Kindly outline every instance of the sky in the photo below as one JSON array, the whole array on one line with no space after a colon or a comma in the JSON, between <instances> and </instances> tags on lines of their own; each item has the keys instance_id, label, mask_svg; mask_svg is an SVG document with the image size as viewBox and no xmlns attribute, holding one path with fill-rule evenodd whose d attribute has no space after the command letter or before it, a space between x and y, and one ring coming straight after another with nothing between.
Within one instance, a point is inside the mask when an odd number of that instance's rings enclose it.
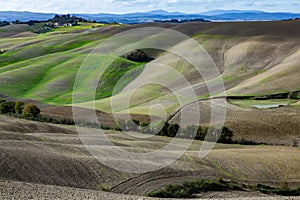
<instances>
[{"instance_id":1,"label":"sky","mask_svg":"<svg viewBox=\"0 0 300 200\"><path fill-rule=\"evenodd\" d=\"M300 13L300 0L45 0L0 0L0 11L26 11L50 13L61 13L59 14L68 13L121 13L144 12L153 10L162 9L169 11L176 11L188 13L199 13L205 11L222 9L225 10L237 9L242 10L261 10L271 12L293 12Z\"/></svg>"}]
</instances>

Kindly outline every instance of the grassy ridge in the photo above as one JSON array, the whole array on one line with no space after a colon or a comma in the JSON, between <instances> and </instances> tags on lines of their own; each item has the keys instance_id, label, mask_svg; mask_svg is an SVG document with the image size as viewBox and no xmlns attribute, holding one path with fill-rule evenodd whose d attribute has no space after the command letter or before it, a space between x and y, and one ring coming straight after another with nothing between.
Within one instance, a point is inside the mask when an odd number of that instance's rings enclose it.
<instances>
[{"instance_id":1,"label":"grassy ridge","mask_svg":"<svg viewBox=\"0 0 300 200\"><path fill-rule=\"evenodd\" d=\"M87 32L77 33L73 33L65 28L60 29L58 35L52 32L47 34L39 35L33 37L12 39L10 38L0 38L1 46L6 48L11 47L8 51L0 55L0 89L0 93L14 97L33 98L47 103L60 104L58 105L72 103L72 91L77 71L93 46L98 44L106 37L100 34ZM143 71L144 64L134 62L115 56L114 61L104 74L98 87L96 93L96 98L100 99L111 96L114 87L122 76L130 72L126 77L121 80L114 92L119 92L130 82ZM85 82L92 81L93 76L87 76ZM84 28L89 29L91 24L79 28ZM88 101L93 99L84 99Z\"/></svg>"},{"instance_id":2,"label":"grassy ridge","mask_svg":"<svg viewBox=\"0 0 300 200\"><path fill-rule=\"evenodd\" d=\"M76 73L85 57L98 44L114 32L119 32L118 27L103 27L93 28L94 24L82 24L81 26L69 28L61 28L49 33L37 35L29 33L29 27L19 26L1 28L0 43L0 48L6 50L0 57L0 84L4 87L0 87L0 93L15 97L33 98L48 103L59 105L71 103L72 91ZM243 27L244 23L238 24L226 23L222 24L213 24L205 30L195 28L191 29L187 23L176 27L180 30L193 31L189 34L200 43L210 54L222 73L223 80L227 89L228 94L261 94L272 93L284 90L291 91L298 87L298 59L300 51L296 51L300 44L300 40L294 35L288 38L281 36L275 37L271 35L261 35L257 33L247 36L234 34L240 31L239 26ZM96 108L103 111L111 112L111 97L114 89L117 94L113 98L115 102L121 102L129 95L120 91L131 82L142 81L156 83L162 80L164 84L175 90L184 89L183 80L179 77L162 68L156 68L152 65L147 66L143 63L136 63L117 57L115 61L103 75L96 92ZM135 97L130 103L129 108L117 108L118 112L125 113L129 110L130 113L149 114L149 109L156 104L161 104L165 107L168 115L178 107L178 101L172 93L162 86L145 86L135 93ZM175 56L165 53L160 56L154 62L167 65L176 70L196 88L198 98L208 94L203 78L186 62ZM97 76L91 73L84 78L84 83L91 82ZM83 95L80 106L87 107L84 103L94 99ZM1 37L1 35L8 32L14 35L21 33L17 38ZM221 30L227 30L227 26L232 28L232 32L224 34ZM162 111L158 109L153 111L158 117ZM283 47L280 51L275 49L279 46ZM271 25L267 22L264 26ZM23 34L29 34L26 38ZM217 29L219 32L212 31Z\"/></svg>"}]
</instances>

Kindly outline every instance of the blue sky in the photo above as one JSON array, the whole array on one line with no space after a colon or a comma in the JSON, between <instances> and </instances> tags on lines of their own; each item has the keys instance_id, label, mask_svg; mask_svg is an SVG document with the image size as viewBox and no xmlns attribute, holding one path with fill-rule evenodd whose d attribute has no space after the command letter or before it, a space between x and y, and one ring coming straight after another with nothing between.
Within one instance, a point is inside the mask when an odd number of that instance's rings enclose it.
<instances>
[{"instance_id":1,"label":"blue sky","mask_svg":"<svg viewBox=\"0 0 300 200\"><path fill-rule=\"evenodd\" d=\"M210 10L222 9L226 10L233 9L261 10L273 12L278 12L282 11L287 12L296 12L300 13L300 0L45 0L0 0L0 10L5 11L11 10L18 11L50 12L59 13L98 13L102 12L109 13L119 13L142 12L153 10L162 9L170 11L177 11L189 13L197 13Z\"/></svg>"}]
</instances>

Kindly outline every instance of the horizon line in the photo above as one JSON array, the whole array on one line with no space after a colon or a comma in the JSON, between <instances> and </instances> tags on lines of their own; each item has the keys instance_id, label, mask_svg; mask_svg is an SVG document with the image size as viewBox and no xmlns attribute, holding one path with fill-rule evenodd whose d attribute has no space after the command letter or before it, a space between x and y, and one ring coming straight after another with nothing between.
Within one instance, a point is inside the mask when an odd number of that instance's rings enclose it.
<instances>
[{"instance_id":1,"label":"horizon line","mask_svg":"<svg viewBox=\"0 0 300 200\"><path fill-rule=\"evenodd\" d=\"M255 12L274 13L285 13L296 14L300 14L300 13L287 11L271 11L259 10L235 9L223 9L209 10L197 12L190 13L178 11L170 11L162 9L155 9L153 10L137 12L131 12L125 13L127 12L122 13L108 12L62 12L49 12L39 11L21 10L0 10L0 12L26 12L42 14L107 14L122 15L126 14L143 13L147 13L155 11L164 11L170 13L180 13L189 15L196 14L200 14L213 11L236 11Z\"/></svg>"}]
</instances>

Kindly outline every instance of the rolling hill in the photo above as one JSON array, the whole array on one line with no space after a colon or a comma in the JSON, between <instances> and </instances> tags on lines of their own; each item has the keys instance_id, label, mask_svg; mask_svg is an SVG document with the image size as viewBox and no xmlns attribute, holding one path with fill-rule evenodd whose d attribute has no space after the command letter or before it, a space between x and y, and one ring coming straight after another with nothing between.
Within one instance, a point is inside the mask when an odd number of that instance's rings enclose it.
<instances>
[{"instance_id":1,"label":"rolling hill","mask_svg":"<svg viewBox=\"0 0 300 200\"><path fill-rule=\"evenodd\" d=\"M36 188L42 188L37 197L43 198L48 195L71 198L77 195L83 198L94 197L132 199L140 197L126 196L99 192L94 190L109 190L115 193L138 195L144 195L169 184L183 183L188 180L197 180L205 178L223 178L247 184L264 184L279 187L283 184L293 188L300 185L299 151L300 109L299 103L300 77L300 21L257 22L203 23L172 24L168 23L151 23L132 25L108 25L93 23L85 23L75 27L60 27L46 34L35 34L31 32L33 28L23 24L0 27L0 97L9 100L25 99L27 103L32 101L41 108L41 115L59 118L73 118L72 105L76 106L81 116L87 119L94 102L97 110L96 114L101 124L114 127L116 123L114 117L126 118L127 112L135 119L142 121L152 121L166 120L170 123L180 123L182 110L189 111L188 121L193 122L193 116L201 115L201 124L206 125L210 122L210 114L213 98L223 99L227 114L224 125L234 132L234 139L241 141L249 141L259 145L217 144L208 156L202 159L199 158L199 149L204 143L200 141L194 141L185 154L168 167L152 172L140 174L121 172L106 166L95 159L82 143L74 126L56 125L25 120L0 114L0 194L3 190L6 198L26 198L36 194ZM213 83L223 79L227 97L222 94L210 96L204 78L184 59L167 51L148 49L142 50L152 58L144 62L131 61L124 55L100 55L102 62L113 61L105 71L96 63L104 73L101 80L97 80L98 71L85 71L79 86L79 92L89 92L89 83L96 83L97 87L95 96L83 95L73 105L72 96L76 75L81 65L96 46L117 33L144 27L168 28L186 34L202 45L212 58L221 75L209 77L208 82ZM105 147L109 150L114 150L115 146L121 147L130 152L153 152L170 143L172 138L156 136L149 138L138 138L109 129L105 134L114 144ZM185 91L192 88L195 92L197 99L184 107L180 106L173 91ZM166 85L150 84L138 89L130 96L135 86L145 82L162 82ZM251 195L256 199L263 194L245 192L237 195L244 197ZM148 166L160 164L161 160L149 161ZM94 134L96 129L86 128L86 132ZM175 152L166 150L166 159ZM257 108L258 105L272 106L266 109ZM173 148L181 147L185 140L177 139L183 141ZM123 103L129 97L129 107ZM185 52L190 53L191 49L182 48ZM200 112L194 109L194 105L199 106ZM189 82L190 86L185 85L184 79ZM110 158L112 162L120 161L114 158ZM116 106L112 111L112 101ZM24 191L24 195L20 197L20 191ZM162 64L170 67L163 69ZM211 70L205 65L204 70ZM158 38L161 43L164 39ZM179 74L173 73L175 69Z\"/></svg>"},{"instance_id":2,"label":"rolling hill","mask_svg":"<svg viewBox=\"0 0 300 200\"><path fill-rule=\"evenodd\" d=\"M250 146L219 144L205 159L199 159L198 154L202 142L195 141L182 157L168 167L152 172L141 174L134 174L117 171L98 162L86 149L82 144L73 126L53 125L19 119L0 115L0 167L1 171L0 176L1 191L11 191L3 194L14 197L22 194L11 190L15 187L19 188L21 184L14 181L34 183L35 187L42 187L35 184L51 185L42 188L50 187L53 189L47 192L63 195L59 191L63 190L66 195L78 188L94 190L83 192L87 195L92 195L104 185L113 192L123 194L145 195L149 192L156 190L163 186L168 184L181 183L187 180L195 180L205 178L217 178L221 177L249 184L262 183L279 187L282 182L287 182L290 187L299 186L300 179L299 166L299 148L268 146ZM149 152L159 149L170 142L170 138L155 136L148 139L134 139L130 135L112 131L106 131L107 136L118 146L133 152ZM29 189L23 195L29 194L40 197L40 192L32 189L28 183L22 186ZM161 161L148 162L155 165ZM166 156L170 156L173 152L166 152ZM92 133L95 129L86 129ZM115 145L106 148L114 149ZM97 195L103 195L99 191ZM64 189L57 186L64 186ZM251 193L251 195L261 195Z\"/></svg>"},{"instance_id":3,"label":"rolling hill","mask_svg":"<svg viewBox=\"0 0 300 200\"><path fill-rule=\"evenodd\" d=\"M37 35L30 32L30 27L23 25L12 25L0 28L0 48L6 51L0 55L0 93L11 97L33 99L43 103L53 105L53 107L43 109L43 114L63 117L63 113L72 118L71 107L73 86L78 69L90 51L107 38L123 31L145 27L160 27L167 28L184 33L200 43L211 56L216 66L221 73L221 77L212 77L210 81L223 79L227 97L248 96L256 97L280 93L288 93L300 90L299 74L300 56L300 21L278 21L276 22L195 23L176 24L152 23L127 26L90 24L83 24L79 27L61 28L49 33ZM145 63L134 62L119 56L113 55L101 57L102 61L115 60L105 72L97 87L94 100L94 96L84 95L74 105L84 108L93 108L94 102L104 125L114 126L115 122L110 113L117 114L124 117L126 113L134 114L135 118L148 121L147 115L154 116L158 119L167 119L178 118L172 114L180 108L177 98L171 90L177 91L190 89L183 84L186 78L196 93L198 99L207 99L209 93L203 78L190 64L178 57L168 52L158 52L146 50L155 60ZM285 121L285 115L293 115L299 111L297 100L293 104L292 109L281 108L283 115L279 114L275 125L270 122L267 117L260 119L247 114L242 124L234 118L240 113L246 113L249 108L239 108L229 107L228 126L234 130L238 139L247 139L252 141L279 144L292 145L294 141L298 141L299 119L295 118L289 130L285 130L280 121ZM148 82L158 83L162 81L168 88L154 84L147 85L138 89L130 98L130 93L122 91L141 83ZM83 77L83 83L92 83L98 81L93 73L89 73ZM248 134L248 126L254 123L261 124L260 128L251 128L252 136ZM281 132L289 135L286 140L278 141L278 136ZM264 110L255 110L256 113L268 116L268 112ZM170 73L171 68L177 70L183 77ZM273 131L272 138L260 136L269 132ZM161 68L157 63L171 66L168 70ZM80 90L85 91L90 90L83 84ZM124 104L124 99L131 99L128 106ZM162 105L165 111L155 105ZM66 106L61 109L54 106ZM114 108L112 111L112 102L114 102Z\"/></svg>"}]
</instances>

